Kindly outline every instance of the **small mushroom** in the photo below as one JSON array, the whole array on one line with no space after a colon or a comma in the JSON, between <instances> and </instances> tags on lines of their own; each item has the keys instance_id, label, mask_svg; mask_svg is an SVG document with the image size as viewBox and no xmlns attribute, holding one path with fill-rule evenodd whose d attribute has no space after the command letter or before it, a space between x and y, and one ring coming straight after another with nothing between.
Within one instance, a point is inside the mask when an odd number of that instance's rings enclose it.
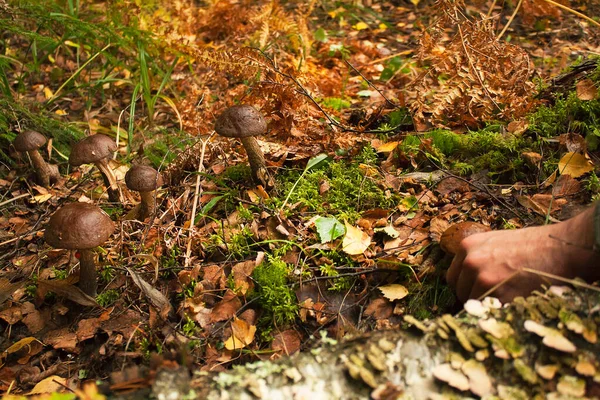
<instances>
[{"instance_id":1,"label":"small mushroom","mask_svg":"<svg viewBox=\"0 0 600 400\"><path fill-rule=\"evenodd\" d=\"M138 212L139 219L143 221L149 216L154 214L156 206L155 196L156 196L155 190L163 185L163 179L159 172L150 166L142 165L136 165L129 169L125 176L126 185L131 190L140 192L141 201Z\"/></svg>"},{"instance_id":2,"label":"small mushroom","mask_svg":"<svg viewBox=\"0 0 600 400\"><path fill-rule=\"evenodd\" d=\"M252 172L253 178L256 184L261 184L267 187L273 186L272 180L267 172L264 156L255 137L267 133L267 124L263 116L257 109L250 105L236 105L225 110L217 119L215 125L215 131L220 135L226 137L238 138L242 143L247 153L249 162Z\"/></svg>"},{"instance_id":3,"label":"small mushroom","mask_svg":"<svg viewBox=\"0 0 600 400\"><path fill-rule=\"evenodd\" d=\"M97 277L93 249L105 243L113 232L115 228L114 224L108 215L101 209L94 205L86 203L71 203L62 207L51 216L44 234L46 243L56 248L78 250L80 259L80 266L79 285L83 292L95 298L97 289Z\"/></svg>"},{"instance_id":4,"label":"small mushroom","mask_svg":"<svg viewBox=\"0 0 600 400\"><path fill-rule=\"evenodd\" d=\"M123 197L118 185L116 177L108 164L108 160L117 149L115 141L109 137L101 134L96 134L87 137L79 141L72 147L69 159L69 164L73 166L78 166L91 163L95 164L102 174L107 190L110 202L114 202L123 203Z\"/></svg>"},{"instance_id":5,"label":"small mushroom","mask_svg":"<svg viewBox=\"0 0 600 400\"><path fill-rule=\"evenodd\" d=\"M46 163L38 150L47 142L47 138L37 131L28 130L20 133L15 139L13 143L14 148L19 152L27 152L35 169L38 180L41 185L45 187L49 187L51 183L56 182L60 176L57 165Z\"/></svg>"},{"instance_id":6,"label":"small mushroom","mask_svg":"<svg viewBox=\"0 0 600 400\"><path fill-rule=\"evenodd\" d=\"M478 233L487 232L491 230L491 228L482 224L468 221L455 224L446 229L442 235L440 241L440 247L447 253L453 255L457 253L459 249L459 245L462 240L471 235Z\"/></svg>"}]
</instances>

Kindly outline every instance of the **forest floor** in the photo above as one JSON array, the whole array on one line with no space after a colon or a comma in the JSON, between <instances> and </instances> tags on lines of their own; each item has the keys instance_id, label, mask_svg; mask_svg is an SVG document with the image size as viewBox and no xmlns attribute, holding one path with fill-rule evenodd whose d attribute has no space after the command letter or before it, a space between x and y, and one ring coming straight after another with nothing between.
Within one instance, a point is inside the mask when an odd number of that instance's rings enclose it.
<instances>
[{"instance_id":1,"label":"forest floor","mask_svg":"<svg viewBox=\"0 0 600 400\"><path fill-rule=\"evenodd\" d=\"M555 222L576 214L598 197L600 181L597 177L600 109L597 90L600 74L595 59L600 53L600 2L567 0L562 9L544 0L524 0L516 11L513 2L395 1L204 1L70 1L0 0L0 328L0 392L20 396L65 392L54 399L93 398L94 387L75 393L84 381L96 381L103 392L122 393L149 386L158 368L180 365L190 370L217 371L257 359L274 359L316 346L326 337L337 339L378 329L402 328L405 314L423 320L461 309L443 276L450 262L437 243L445 229L458 221L476 221L496 229L512 229ZM117 225L109 241L95 249L99 286L95 299L79 290L77 252L49 247L43 236L50 215L72 201L100 206ZM271 178L255 185L241 142L215 134L215 120L228 106L251 104L267 119L268 132L258 139ZM112 202L94 165L71 167L68 162L71 146L86 135L107 134L119 147L109 163L125 196L123 204ZM157 212L143 221L130 218L139 196L125 188L124 175L133 164L150 165L160 171L165 184L156 192ZM18 154L12 144L18 132L36 130L50 139L41 154L59 167L61 178L48 188L35 181L27 154Z\"/></svg>"}]
</instances>

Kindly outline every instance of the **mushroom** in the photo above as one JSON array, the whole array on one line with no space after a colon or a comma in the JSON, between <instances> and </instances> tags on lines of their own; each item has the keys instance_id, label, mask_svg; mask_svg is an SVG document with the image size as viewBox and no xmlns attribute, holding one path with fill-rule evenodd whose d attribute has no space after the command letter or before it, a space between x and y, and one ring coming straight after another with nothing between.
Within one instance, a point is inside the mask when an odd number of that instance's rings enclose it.
<instances>
[{"instance_id":1,"label":"mushroom","mask_svg":"<svg viewBox=\"0 0 600 400\"><path fill-rule=\"evenodd\" d=\"M131 190L140 192L141 201L137 214L142 221L154 214L156 206L155 196L156 196L155 190L163 185L163 179L159 172L150 166L142 165L136 165L129 169L125 176L126 186Z\"/></svg>"},{"instance_id":2,"label":"mushroom","mask_svg":"<svg viewBox=\"0 0 600 400\"><path fill-rule=\"evenodd\" d=\"M47 142L47 138L37 131L28 130L20 133L16 138L13 143L14 148L19 152L27 152L30 158L36 173L39 182L42 186L49 187L51 182L52 183L56 182L60 176L57 165L46 163L38 150Z\"/></svg>"},{"instance_id":3,"label":"mushroom","mask_svg":"<svg viewBox=\"0 0 600 400\"><path fill-rule=\"evenodd\" d=\"M101 209L94 205L86 203L71 203L62 207L51 216L44 234L46 243L54 247L78 251L80 260L79 286L83 292L95 298L97 289L97 275L95 265L93 249L105 243L113 232L115 228L114 224L108 215Z\"/></svg>"},{"instance_id":4,"label":"mushroom","mask_svg":"<svg viewBox=\"0 0 600 400\"><path fill-rule=\"evenodd\" d=\"M217 119L215 125L215 131L220 135L226 137L238 138L242 143L247 153L254 181L258 184L262 184L267 187L273 186L272 180L268 174L266 167L264 156L255 137L265 134L267 130L267 125L265 119L257 109L250 105L236 105L225 110Z\"/></svg>"},{"instance_id":5,"label":"mushroom","mask_svg":"<svg viewBox=\"0 0 600 400\"><path fill-rule=\"evenodd\" d=\"M451 255L455 255L459 249L460 242L467 237L474 234L491 231L491 228L485 225L478 223L468 221L455 224L446 229L442 235L440 241L440 247L447 253Z\"/></svg>"},{"instance_id":6,"label":"mushroom","mask_svg":"<svg viewBox=\"0 0 600 400\"><path fill-rule=\"evenodd\" d=\"M95 164L102 174L108 192L109 200L113 202L123 203L123 198L118 185L116 177L108 164L108 160L117 149L115 141L109 137L101 134L96 134L87 137L76 143L72 148L69 159L69 164L73 166L78 166L91 163Z\"/></svg>"}]
</instances>

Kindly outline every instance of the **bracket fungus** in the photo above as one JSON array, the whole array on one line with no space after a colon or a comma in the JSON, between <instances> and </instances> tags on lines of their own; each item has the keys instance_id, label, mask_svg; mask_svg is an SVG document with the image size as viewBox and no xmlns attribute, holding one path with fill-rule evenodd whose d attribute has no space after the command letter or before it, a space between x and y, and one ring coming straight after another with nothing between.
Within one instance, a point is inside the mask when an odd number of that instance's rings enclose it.
<instances>
[{"instance_id":1,"label":"bracket fungus","mask_svg":"<svg viewBox=\"0 0 600 400\"><path fill-rule=\"evenodd\" d=\"M83 164L88 164L93 163L100 171L103 177L108 192L109 200L113 202L123 203L123 197L118 185L117 179L109 165L108 160L117 149L115 141L106 135L96 134L87 137L74 144L71 150L69 160L69 164L73 166L79 166Z\"/></svg>"},{"instance_id":2,"label":"bracket fungus","mask_svg":"<svg viewBox=\"0 0 600 400\"><path fill-rule=\"evenodd\" d=\"M137 215L141 221L154 214L156 206L156 189L163 185L163 180L161 174L152 167L144 165L135 165L129 169L125 176L125 179L128 189L140 192L141 202L137 211Z\"/></svg>"},{"instance_id":3,"label":"bracket fungus","mask_svg":"<svg viewBox=\"0 0 600 400\"><path fill-rule=\"evenodd\" d=\"M79 285L83 292L95 298L97 288L97 276L93 249L105 243L114 231L115 227L109 216L101 209L94 205L86 203L73 203L63 206L50 217L44 236L46 243L56 248L79 251L80 265Z\"/></svg>"},{"instance_id":4,"label":"bracket fungus","mask_svg":"<svg viewBox=\"0 0 600 400\"><path fill-rule=\"evenodd\" d=\"M236 105L225 110L217 119L215 125L215 131L221 136L233 138L238 138L242 143L247 153L249 162L252 172L253 178L256 184L261 184L266 187L273 187L273 182L267 171L264 156L255 137L263 135L267 132L267 124L263 116L257 109L250 105Z\"/></svg>"},{"instance_id":5,"label":"bracket fungus","mask_svg":"<svg viewBox=\"0 0 600 400\"><path fill-rule=\"evenodd\" d=\"M485 225L478 223L467 221L455 224L446 229L442 235L440 241L440 246L447 254L453 255L458 252L460 243L465 238L474 234L491 231L491 228Z\"/></svg>"},{"instance_id":6,"label":"bracket fungus","mask_svg":"<svg viewBox=\"0 0 600 400\"><path fill-rule=\"evenodd\" d=\"M46 163L38 150L47 142L46 137L39 132L28 130L18 134L13 143L14 148L19 152L27 152L30 158L40 184L45 187L49 187L51 183L56 182L60 176L57 165Z\"/></svg>"}]
</instances>

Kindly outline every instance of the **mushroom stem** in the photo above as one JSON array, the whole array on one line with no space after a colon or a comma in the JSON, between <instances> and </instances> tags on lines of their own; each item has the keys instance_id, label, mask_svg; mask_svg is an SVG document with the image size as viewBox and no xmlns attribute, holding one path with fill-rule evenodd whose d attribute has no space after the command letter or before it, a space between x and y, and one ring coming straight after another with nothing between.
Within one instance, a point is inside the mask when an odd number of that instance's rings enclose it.
<instances>
[{"instance_id":1,"label":"mushroom stem","mask_svg":"<svg viewBox=\"0 0 600 400\"><path fill-rule=\"evenodd\" d=\"M252 171L252 175L255 183L268 187L272 186L272 182L267 170L263 153L255 137L251 136L239 138L241 141L247 153L250 166Z\"/></svg>"},{"instance_id":2,"label":"mushroom stem","mask_svg":"<svg viewBox=\"0 0 600 400\"><path fill-rule=\"evenodd\" d=\"M40 184L45 187L50 187L50 182L56 180L55 174L50 167L45 161L38 151L39 150L30 150L26 153L28 153L34 168Z\"/></svg>"},{"instance_id":3,"label":"mushroom stem","mask_svg":"<svg viewBox=\"0 0 600 400\"><path fill-rule=\"evenodd\" d=\"M95 297L97 293L97 274L94 257L94 253L92 249L82 249L84 250L79 250L80 254L80 265L79 282L79 286L84 293L92 297Z\"/></svg>"},{"instance_id":4,"label":"mushroom stem","mask_svg":"<svg viewBox=\"0 0 600 400\"><path fill-rule=\"evenodd\" d=\"M114 174L109 166L107 161L104 159L96 162L95 164L100 171L103 177L104 182L107 187L108 197L111 202L119 203L124 204L123 198L118 185L117 180Z\"/></svg>"},{"instance_id":5,"label":"mushroom stem","mask_svg":"<svg viewBox=\"0 0 600 400\"><path fill-rule=\"evenodd\" d=\"M148 217L154 214L156 206L155 197L155 191L151 191L149 192L140 192L141 201L139 211L139 218L142 222Z\"/></svg>"}]
</instances>

